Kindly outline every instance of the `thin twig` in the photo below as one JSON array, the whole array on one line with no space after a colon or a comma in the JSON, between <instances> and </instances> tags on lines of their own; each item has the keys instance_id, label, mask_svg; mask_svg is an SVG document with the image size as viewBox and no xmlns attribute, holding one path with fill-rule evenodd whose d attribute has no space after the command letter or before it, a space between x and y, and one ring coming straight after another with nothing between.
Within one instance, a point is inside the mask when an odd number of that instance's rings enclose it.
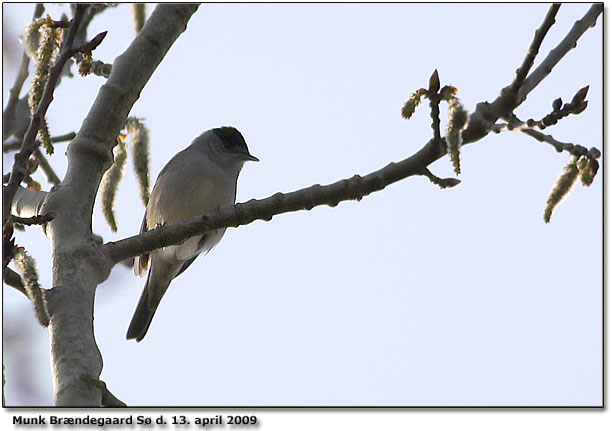
<instances>
[{"instance_id":1,"label":"thin twig","mask_svg":"<svg viewBox=\"0 0 612 431\"><path fill-rule=\"evenodd\" d=\"M13 222L25 225L39 225L44 224L54 219L56 215L53 211L45 214L31 217L27 218L18 217L18 216L11 215Z\"/></svg>"},{"instance_id":2,"label":"thin twig","mask_svg":"<svg viewBox=\"0 0 612 431\"><path fill-rule=\"evenodd\" d=\"M526 56L521 66L517 70L515 79L509 87L509 91L516 95L523 83L528 73L532 66L544 39L549 30L555 22L555 18L561 5L561 4L552 4L541 26L536 30L533 41L529 48Z\"/></svg>"},{"instance_id":3,"label":"thin twig","mask_svg":"<svg viewBox=\"0 0 612 431\"><path fill-rule=\"evenodd\" d=\"M538 141L550 144L558 152L566 151L573 155L579 156L586 155L589 151L583 146L570 143L565 143L555 139L552 135L548 135L530 127L527 124L517 119L507 123L498 123L494 125L492 131L495 133L499 133L503 131L520 131L525 134L532 137Z\"/></svg>"},{"instance_id":4,"label":"thin twig","mask_svg":"<svg viewBox=\"0 0 612 431\"><path fill-rule=\"evenodd\" d=\"M61 52L54 65L49 72L48 80L35 113L31 115L30 123L23 139L21 150L15 156L15 160L8 185L4 188L3 201L3 223L7 220L12 201L19 186L27 172L27 160L37 147L35 138L48 108L53 99L53 95L55 88L64 66L67 61L74 53L73 43L84 12L88 6L81 4L77 4L75 14L65 42L62 46Z\"/></svg>"},{"instance_id":5,"label":"thin twig","mask_svg":"<svg viewBox=\"0 0 612 431\"><path fill-rule=\"evenodd\" d=\"M22 144L22 140L21 140L13 135L14 136L11 136L3 142L3 153L6 153L11 151L20 149Z\"/></svg>"},{"instance_id":6,"label":"thin twig","mask_svg":"<svg viewBox=\"0 0 612 431\"><path fill-rule=\"evenodd\" d=\"M59 135L54 137L51 137L51 142L54 143L65 142L70 141L75 138L76 134L75 132L70 132L68 133L63 135Z\"/></svg>"},{"instance_id":7,"label":"thin twig","mask_svg":"<svg viewBox=\"0 0 612 431\"><path fill-rule=\"evenodd\" d=\"M591 27L595 25L598 17L603 11L603 3L597 3L591 7L581 20L577 21L563 40L553 49L549 53L539 66L527 77L518 92L518 103L522 103L530 92L551 72L556 64L572 49L577 46L578 39Z\"/></svg>"},{"instance_id":8,"label":"thin twig","mask_svg":"<svg viewBox=\"0 0 612 431\"><path fill-rule=\"evenodd\" d=\"M477 104L475 111L470 116L470 120L467 128L463 131L462 135L464 142L473 142L484 137L494 128L496 121L500 118L512 117L512 113L526 98L528 93L534 89L552 70L554 66L558 63L569 50L576 46L577 41L588 28L595 25L598 16L603 10L603 4L598 4L591 7L583 19L577 21L569 33L559 44L526 79L518 91L517 99L510 90L512 83L501 91L499 96L492 103L484 102Z\"/></svg>"},{"instance_id":9,"label":"thin twig","mask_svg":"<svg viewBox=\"0 0 612 431\"><path fill-rule=\"evenodd\" d=\"M581 157L589 154L589 157L594 159L600 157L600 151L593 147L590 151L584 146L575 144L562 142L556 139L551 135L545 134L533 128L515 116L506 124L496 124L494 132L497 133L504 130L511 131L520 131L540 142L548 143L554 147L557 152L561 152L565 151L575 156Z\"/></svg>"},{"instance_id":10,"label":"thin twig","mask_svg":"<svg viewBox=\"0 0 612 431\"><path fill-rule=\"evenodd\" d=\"M105 63L101 61L97 60L92 63L92 67L91 72L92 74L106 78L109 78L112 70L112 64Z\"/></svg>"},{"instance_id":11,"label":"thin twig","mask_svg":"<svg viewBox=\"0 0 612 431\"><path fill-rule=\"evenodd\" d=\"M105 4L91 4L87 9L83 17L79 31L76 39L77 43L81 43L85 40L88 27L94 17L105 10L109 7L114 7L117 5ZM101 62L94 62L91 73L102 76L108 70L110 75L110 65L105 65ZM79 66L85 57L82 53L78 52L73 55L76 62ZM109 67L103 67L104 65ZM102 64L95 64L100 63Z\"/></svg>"},{"instance_id":12,"label":"thin twig","mask_svg":"<svg viewBox=\"0 0 612 431\"><path fill-rule=\"evenodd\" d=\"M14 288L29 298L22 281L21 276L10 268L6 267L4 270L4 274L3 279L4 283Z\"/></svg>"},{"instance_id":13,"label":"thin twig","mask_svg":"<svg viewBox=\"0 0 612 431\"><path fill-rule=\"evenodd\" d=\"M566 143L556 140L552 135L546 134L531 128L524 126L522 126L517 129L541 142L545 142L553 146L557 152L567 151L569 153L576 156L581 156L586 155L588 151L586 147L570 143Z\"/></svg>"},{"instance_id":14,"label":"thin twig","mask_svg":"<svg viewBox=\"0 0 612 431\"><path fill-rule=\"evenodd\" d=\"M15 136L11 136L4 142L2 147L4 154L11 151L20 149L22 144L22 140ZM75 131L70 133L49 138L53 144L54 143L66 142L72 140L76 135ZM41 143L37 142L37 146Z\"/></svg>"},{"instance_id":15,"label":"thin twig","mask_svg":"<svg viewBox=\"0 0 612 431\"><path fill-rule=\"evenodd\" d=\"M61 179L57 175L49 163L46 157L40 150L41 149L37 147L34 152L36 157L39 162L40 167L45 175L49 183L56 185L60 183Z\"/></svg>"},{"instance_id":16,"label":"thin twig","mask_svg":"<svg viewBox=\"0 0 612 431\"><path fill-rule=\"evenodd\" d=\"M21 90L24 83L29 73L28 70L30 59L28 55L24 52L22 56L22 59L19 71L14 85L9 92L9 99L3 113L3 140L7 138L12 132L16 121L15 117L16 113L15 113Z\"/></svg>"},{"instance_id":17,"label":"thin twig","mask_svg":"<svg viewBox=\"0 0 612 431\"><path fill-rule=\"evenodd\" d=\"M29 73L28 70L30 59L24 50L19 70L15 80L15 82L9 93L9 99L3 113L3 120L5 123L3 126L3 141L8 137L6 132L11 128L11 125L15 123L15 111L23 85ZM34 20L40 17L44 11L44 4L38 3L35 8L32 19Z\"/></svg>"},{"instance_id":18,"label":"thin twig","mask_svg":"<svg viewBox=\"0 0 612 431\"><path fill-rule=\"evenodd\" d=\"M454 187L462 182L458 179L450 177L451 178L442 178L438 177L431 172L428 168L423 168L421 174L429 179L433 184L437 185L442 189Z\"/></svg>"},{"instance_id":19,"label":"thin twig","mask_svg":"<svg viewBox=\"0 0 612 431\"><path fill-rule=\"evenodd\" d=\"M6 223L4 223L2 230L2 248L3 268L3 272L7 267L14 256L15 247L14 232L14 225L12 219L8 218Z\"/></svg>"}]
</instances>

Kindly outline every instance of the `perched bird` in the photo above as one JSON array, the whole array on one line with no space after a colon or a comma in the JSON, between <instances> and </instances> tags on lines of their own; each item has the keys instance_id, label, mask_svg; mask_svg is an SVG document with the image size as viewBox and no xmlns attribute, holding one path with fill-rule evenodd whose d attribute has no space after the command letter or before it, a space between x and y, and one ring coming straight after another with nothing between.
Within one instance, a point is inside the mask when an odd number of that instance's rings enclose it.
<instances>
[{"instance_id":1,"label":"perched bird","mask_svg":"<svg viewBox=\"0 0 612 431\"><path fill-rule=\"evenodd\" d=\"M178 223L194 216L212 211L216 208L231 205L235 203L238 176L245 161L259 161L250 154L245 141L240 132L232 127L222 127L207 131L198 137L185 149L174 156L163 169L157 179L148 203L141 229L141 233L155 228L161 225ZM171 281L187 269L200 254L210 251L221 239L225 231L223 228L190 238L181 244L162 248L135 258L134 267L135 274L141 276L148 274L144 289L129 327L126 338L141 341L146 334L156 310Z\"/></svg>"}]
</instances>

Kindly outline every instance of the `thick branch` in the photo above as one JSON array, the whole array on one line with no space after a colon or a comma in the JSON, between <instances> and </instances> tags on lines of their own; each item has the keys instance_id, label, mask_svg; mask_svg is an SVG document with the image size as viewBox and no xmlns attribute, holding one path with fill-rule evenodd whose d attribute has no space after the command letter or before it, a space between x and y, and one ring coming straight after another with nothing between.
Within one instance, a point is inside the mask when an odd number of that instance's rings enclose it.
<instances>
[{"instance_id":1,"label":"thick branch","mask_svg":"<svg viewBox=\"0 0 612 431\"><path fill-rule=\"evenodd\" d=\"M22 187L19 187L13 200L10 212L13 215L19 217L26 218L38 216L42 214L41 209L48 194L47 192L27 189Z\"/></svg>"},{"instance_id":2,"label":"thick branch","mask_svg":"<svg viewBox=\"0 0 612 431\"><path fill-rule=\"evenodd\" d=\"M115 61L109 80L102 88L89 114L68 150L69 165L65 180L49 194L44 211L54 210L58 217L48 224L54 259L54 288L48 294L53 372L56 405L100 405L100 393L84 383L82 377L98 378L102 364L93 334L93 300L97 283L106 278L112 265L125 259L168 245L177 244L194 235L226 226L240 226L258 219L267 220L278 214L312 208L319 205L336 206L341 200L358 200L395 182L414 175L423 175L427 166L445 154L433 140L411 157L362 177L356 176L325 186L318 185L286 194L279 193L262 200L253 200L194 218L180 224L162 227L143 234L97 247L91 239L91 215L96 194L104 170L110 165L115 138L145 84L174 41L183 30L197 5L160 5L126 52ZM463 135L463 145L485 137L506 110L501 108L508 102L500 96L493 104L481 104ZM37 206L36 214L42 213Z\"/></svg>"},{"instance_id":3,"label":"thick branch","mask_svg":"<svg viewBox=\"0 0 612 431\"><path fill-rule=\"evenodd\" d=\"M127 116L147 82L174 42L184 30L197 5L187 4L176 5L160 4L155 10L142 30L123 54L115 60L109 79L101 88L95 101L76 136L68 147L68 168L62 183L52 189L43 207L44 212L54 211L57 217L46 225L46 230L53 252L53 289L46 295L50 316L51 365L54 382L55 404L59 406L100 405L102 400L100 390L82 380L81 375L97 380L102 368L102 359L95 341L93 329L93 307L96 285L108 277L111 267L110 263L99 251L91 230L91 220L95 199L102 176L112 161L112 150L119 132L125 123Z\"/></svg>"}]
</instances>

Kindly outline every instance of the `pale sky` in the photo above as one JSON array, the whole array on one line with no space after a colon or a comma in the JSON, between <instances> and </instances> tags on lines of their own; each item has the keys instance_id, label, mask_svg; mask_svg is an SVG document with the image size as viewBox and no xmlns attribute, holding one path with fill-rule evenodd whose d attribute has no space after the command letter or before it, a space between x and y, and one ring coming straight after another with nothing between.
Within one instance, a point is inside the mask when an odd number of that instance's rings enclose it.
<instances>
[{"instance_id":1,"label":"pale sky","mask_svg":"<svg viewBox=\"0 0 612 431\"><path fill-rule=\"evenodd\" d=\"M598 406L602 399L602 173L589 189L578 184L545 225L541 217L548 194L570 156L518 132L503 132L463 148L461 185L444 191L421 177L412 177L356 202L283 215L227 231L220 244L172 283L143 342L125 341L125 334L145 281L119 265L96 293L95 337L105 361L101 378L118 398L130 405L159 406ZM151 134L151 183L168 160L204 130L229 124L239 128L259 162L245 165L238 182L238 202L368 173L414 154L431 138L430 120L426 101L409 122L400 117L401 104L438 69L442 84L452 84L469 112L481 101L492 101L503 86L509 84L549 6L542 4L386 4L284 4L202 5L142 92L130 115L144 117ZM590 84L588 110L544 131L563 141L602 149L602 17L516 112L523 119L544 117L557 97L569 102L577 90ZM15 289L3 288L4 357L7 405L47 405L52 403L48 332L36 323L31 305ZM103 81L103 77L63 79L47 117L53 135L78 130ZM138 233L143 213L131 167L127 169L117 199L118 234L110 233L97 202L93 229L108 242ZM134 38L128 5L119 5L95 18L89 32L110 31L93 57L111 63ZM536 66L591 5L564 4L543 45ZM36 258L43 287L51 288L50 249L38 228L16 237ZM4 36L20 35L32 14L33 5L3 4ZM17 63L4 57L3 105L13 82ZM65 172L65 144L59 144L51 161L61 178ZM438 176L453 176L447 156L429 167ZM47 9L57 19L67 5ZM9 170L13 155L4 157L3 173Z\"/></svg>"}]
</instances>

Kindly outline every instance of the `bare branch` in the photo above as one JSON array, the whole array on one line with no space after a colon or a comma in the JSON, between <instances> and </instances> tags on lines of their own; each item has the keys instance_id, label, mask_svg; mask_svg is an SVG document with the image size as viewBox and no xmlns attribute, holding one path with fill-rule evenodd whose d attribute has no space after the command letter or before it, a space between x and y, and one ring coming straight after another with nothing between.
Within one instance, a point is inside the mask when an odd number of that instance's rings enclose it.
<instances>
[{"instance_id":1,"label":"bare branch","mask_svg":"<svg viewBox=\"0 0 612 431\"><path fill-rule=\"evenodd\" d=\"M22 140L14 136L13 136L4 141L2 149L4 153L6 153L11 151L20 149L22 144ZM76 132L71 132L67 134L51 137L50 142L55 143L64 142L72 140L76 136ZM37 142L37 147L39 144Z\"/></svg>"},{"instance_id":2,"label":"bare branch","mask_svg":"<svg viewBox=\"0 0 612 431\"><path fill-rule=\"evenodd\" d=\"M15 111L23 85L28 75L28 70L30 59L24 50L24 52L18 73L14 84L9 93L9 99L3 113L3 141L7 138L10 132L9 131L15 122ZM40 17L44 11L44 6L40 3L36 5L33 16L33 20L34 20Z\"/></svg>"},{"instance_id":3,"label":"bare branch","mask_svg":"<svg viewBox=\"0 0 612 431\"><path fill-rule=\"evenodd\" d=\"M142 3L133 3L131 8L132 18L135 33L138 34L144 25L146 18L146 4Z\"/></svg>"},{"instance_id":4,"label":"bare branch","mask_svg":"<svg viewBox=\"0 0 612 431\"><path fill-rule=\"evenodd\" d=\"M98 60L97 60L92 63L91 73L95 75L100 76L105 78L109 78L110 75L112 70L112 65L103 62Z\"/></svg>"},{"instance_id":5,"label":"bare branch","mask_svg":"<svg viewBox=\"0 0 612 431\"><path fill-rule=\"evenodd\" d=\"M45 155L41 152L39 148L37 147L34 152L36 157L39 162L41 168L46 177L48 182L55 185L60 184L61 180L50 165Z\"/></svg>"},{"instance_id":6,"label":"bare branch","mask_svg":"<svg viewBox=\"0 0 612 431\"><path fill-rule=\"evenodd\" d=\"M509 91L516 95L523 83L529 71L533 65L535 58L537 55L544 39L549 30L555 22L555 18L561 5L558 4L551 5L542 25L536 30L533 41L529 48L526 56L521 66L517 70L515 79L510 86Z\"/></svg>"},{"instance_id":7,"label":"bare branch","mask_svg":"<svg viewBox=\"0 0 612 431\"><path fill-rule=\"evenodd\" d=\"M5 187L3 195L3 224L8 217L8 212L18 187L26 174L27 161L32 153L37 148L35 138L45 116L47 110L53 98L53 93L65 63L70 58L72 51L72 45L80 24L81 19L86 6L81 5L77 5L75 15L66 40L62 45L61 52L54 65L50 70L48 80L36 111L31 117L30 124L25 134L22 144L21 150L15 156L15 160L8 185Z\"/></svg>"},{"instance_id":8,"label":"bare branch","mask_svg":"<svg viewBox=\"0 0 612 431\"><path fill-rule=\"evenodd\" d=\"M115 263L162 247L181 243L189 237L224 227L235 227L246 224L258 219L269 221L274 215L301 210L307 210L319 205L335 206L342 200L359 200L370 193L381 190L392 183L416 174L424 175L431 179L432 175L427 175L427 166L445 155L445 150L436 139L436 114L432 108L434 137L416 154L398 163L392 163L386 167L363 177L358 175L326 186L317 185L286 194L278 193L263 200L253 200L222 209L173 225L160 227L151 231L115 242L106 243L103 247L104 253ZM478 141L494 129L497 133L501 130L495 122L499 117L510 117L509 125L514 121L512 111L522 100L516 101L516 94L512 95L511 89L530 68L544 36L553 23L558 6L550 10L541 26L538 30L530 47L530 52L520 68L516 78L509 86L504 88L496 100L491 103L483 102L478 105L462 135L463 145ZM430 79L429 92L439 90L439 78L436 70ZM535 135L550 143L553 138L543 137L530 129L524 133ZM571 146L572 150L577 151L578 146ZM439 141L445 142L440 136Z\"/></svg>"},{"instance_id":9,"label":"bare branch","mask_svg":"<svg viewBox=\"0 0 612 431\"><path fill-rule=\"evenodd\" d=\"M472 142L485 136L495 128L495 122L500 118L511 118L513 110L521 104L526 98L528 93L534 89L552 70L552 69L563 57L569 50L576 46L577 41L588 28L594 26L598 15L603 11L603 4L596 4L590 8L586 15L581 20L577 21L571 31L559 44L525 80L518 92L518 98L514 97L511 89L512 83L501 91L499 96L492 103L484 102L477 104L475 111L471 114L468 126L463 133L464 142Z\"/></svg>"},{"instance_id":10,"label":"bare branch","mask_svg":"<svg viewBox=\"0 0 612 431\"><path fill-rule=\"evenodd\" d=\"M427 167L422 170L422 175L427 177L433 184L438 185L441 189L450 188L455 186L461 183L460 179L452 178L442 178L438 177L431 172Z\"/></svg>"},{"instance_id":11,"label":"bare branch","mask_svg":"<svg viewBox=\"0 0 612 431\"><path fill-rule=\"evenodd\" d=\"M526 126L522 126L517 129L541 142L545 142L553 146L557 152L567 151L569 153L576 156L582 156L587 154L588 150L583 146L570 143L566 143L556 140L553 136L549 134L545 134L539 131L533 129Z\"/></svg>"},{"instance_id":12,"label":"bare branch","mask_svg":"<svg viewBox=\"0 0 612 431\"><path fill-rule=\"evenodd\" d=\"M3 226L2 233L2 249L3 267L3 271L6 270L8 265L14 256L15 246L15 242L13 234L14 232L14 225L10 217Z\"/></svg>"},{"instance_id":13,"label":"bare branch","mask_svg":"<svg viewBox=\"0 0 612 431\"><path fill-rule=\"evenodd\" d=\"M17 191L10 210L10 213L20 217L27 218L40 215L43 204L48 195L48 192L27 189L20 186Z\"/></svg>"},{"instance_id":14,"label":"bare branch","mask_svg":"<svg viewBox=\"0 0 612 431\"><path fill-rule=\"evenodd\" d=\"M100 253L99 246L93 239L91 220L95 200L103 174L110 165L117 135L123 126L130 111L153 73L179 36L184 32L191 17L199 6L192 4L160 4L127 49L114 60L111 75L101 88L77 134L67 149L68 168L60 186L52 189L45 200L42 211L57 211L57 217L46 225L46 233L51 243L54 261L53 288L45 295L52 322L49 327L55 406L99 406L102 402L102 395L98 389L80 379L82 375L98 378L102 369L102 358L93 333L93 306L97 285L108 277L111 268L110 261ZM76 255L80 264L74 266Z\"/></svg>"},{"instance_id":15,"label":"bare branch","mask_svg":"<svg viewBox=\"0 0 612 431\"><path fill-rule=\"evenodd\" d=\"M550 74L556 64L572 49L577 46L577 41L589 28L594 26L598 17L603 11L603 3L597 3L591 7L581 20L577 21L566 36L547 56L542 62L525 80L518 93L518 103L522 103L530 92L545 78Z\"/></svg>"},{"instance_id":16,"label":"bare branch","mask_svg":"<svg viewBox=\"0 0 612 431\"><path fill-rule=\"evenodd\" d=\"M250 201L219 209L211 213L196 217L179 224L164 226L120 241L106 243L101 250L115 263L130 257L137 256L164 246L179 244L189 237L224 227L235 227L248 224L258 219L268 221L275 215L302 210L309 210L317 206L324 205L335 207L339 202L347 200L360 200L371 193L382 190L388 185L414 175L422 175L426 166L444 155L433 138L422 149L412 156L400 162L392 163L381 169L362 177L357 175L326 186L316 185L287 194L277 193L265 199Z\"/></svg>"},{"instance_id":17,"label":"bare branch","mask_svg":"<svg viewBox=\"0 0 612 431\"><path fill-rule=\"evenodd\" d=\"M28 295L26 291L20 276L18 273L7 267L4 270L4 274L3 279L4 283L14 288L23 294L27 297Z\"/></svg>"},{"instance_id":18,"label":"bare branch","mask_svg":"<svg viewBox=\"0 0 612 431\"><path fill-rule=\"evenodd\" d=\"M532 127L537 127L542 130L549 126L557 124L562 119L570 115L578 115L586 109L588 103L585 99L589 88L589 85L579 90L575 95L571 102L563 104L562 99L558 98L553 101L553 111L549 113L541 119L539 120L530 119L526 121L527 126Z\"/></svg>"},{"instance_id":19,"label":"bare branch","mask_svg":"<svg viewBox=\"0 0 612 431\"><path fill-rule=\"evenodd\" d=\"M577 157L586 156L590 159L595 159L600 157L601 153L597 148L593 147L590 150L583 146L575 144L562 142L549 135L534 129L527 123L520 121L517 117L513 117L507 124L495 124L493 132L498 133L505 130L510 131L518 130L532 137L540 142L544 142L553 146L557 152L561 152L565 151Z\"/></svg>"},{"instance_id":20,"label":"bare branch","mask_svg":"<svg viewBox=\"0 0 612 431\"><path fill-rule=\"evenodd\" d=\"M51 212L45 214L26 218L11 215L13 222L25 225L39 225L44 224L54 219L56 214Z\"/></svg>"}]
</instances>

